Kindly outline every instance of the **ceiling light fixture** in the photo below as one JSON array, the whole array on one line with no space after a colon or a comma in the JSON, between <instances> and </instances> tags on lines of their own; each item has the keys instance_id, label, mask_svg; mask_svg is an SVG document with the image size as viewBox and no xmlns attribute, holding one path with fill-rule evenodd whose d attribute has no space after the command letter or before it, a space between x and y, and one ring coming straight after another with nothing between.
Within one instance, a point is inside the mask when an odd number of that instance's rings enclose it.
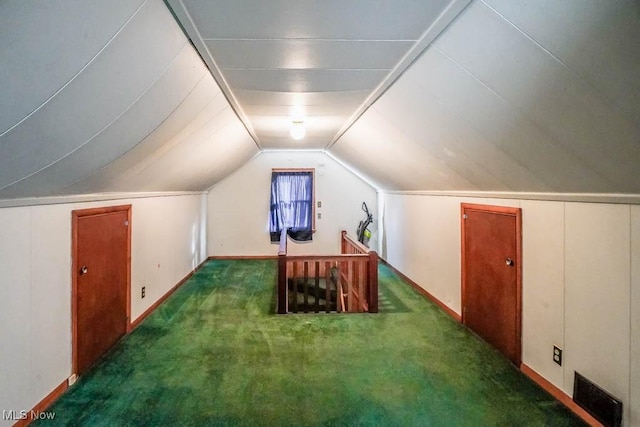
<instances>
[{"instance_id":1,"label":"ceiling light fixture","mask_svg":"<svg viewBox=\"0 0 640 427\"><path fill-rule=\"evenodd\" d=\"M299 140L303 139L306 133L306 130L304 126L304 122L302 121L293 121L290 129L290 133L291 137L295 140Z\"/></svg>"}]
</instances>

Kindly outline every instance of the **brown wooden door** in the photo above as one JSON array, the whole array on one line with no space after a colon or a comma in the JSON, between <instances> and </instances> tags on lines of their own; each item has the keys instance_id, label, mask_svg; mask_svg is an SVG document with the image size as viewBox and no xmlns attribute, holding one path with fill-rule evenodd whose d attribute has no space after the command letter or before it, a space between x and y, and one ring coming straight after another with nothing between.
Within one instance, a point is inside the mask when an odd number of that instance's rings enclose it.
<instances>
[{"instance_id":1,"label":"brown wooden door","mask_svg":"<svg viewBox=\"0 0 640 427\"><path fill-rule=\"evenodd\" d=\"M130 244L129 232L130 206L79 211L74 211L74 266L75 284L74 288L75 316L74 351L75 373L81 374L94 364L114 343L126 333L129 324L128 320L129 306L128 298L129 286L129 264Z\"/></svg>"},{"instance_id":2,"label":"brown wooden door","mask_svg":"<svg viewBox=\"0 0 640 427\"><path fill-rule=\"evenodd\" d=\"M463 323L503 353L518 367L521 361L521 214L520 209L466 204L462 204L462 300L463 308L462 319Z\"/></svg>"}]
</instances>

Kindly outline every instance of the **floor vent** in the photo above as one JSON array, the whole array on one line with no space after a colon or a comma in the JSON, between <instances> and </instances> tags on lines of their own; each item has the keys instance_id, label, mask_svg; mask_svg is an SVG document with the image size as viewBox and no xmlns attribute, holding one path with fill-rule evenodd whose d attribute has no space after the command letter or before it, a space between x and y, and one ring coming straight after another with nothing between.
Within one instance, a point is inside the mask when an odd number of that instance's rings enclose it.
<instances>
[{"instance_id":1,"label":"floor vent","mask_svg":"<svg viewBox=\"0 0 640 427\"><path fill-rule=\"evenodd\" d=\"M621 426L622 418L622 402L611 395L575 371L573 396L573 400L595 418L606 426L617 427Z\"/></svg>"}]
</instances>

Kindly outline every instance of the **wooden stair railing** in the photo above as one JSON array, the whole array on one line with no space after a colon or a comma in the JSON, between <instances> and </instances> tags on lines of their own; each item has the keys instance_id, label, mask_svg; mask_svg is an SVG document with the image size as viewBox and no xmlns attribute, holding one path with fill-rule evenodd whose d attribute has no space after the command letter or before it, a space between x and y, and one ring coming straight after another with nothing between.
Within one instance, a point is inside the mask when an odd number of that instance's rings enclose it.
<instances>
[{"instance_id":1,"label":"wooden stair railing","mask_svg":"<svg viewBox=\"0 0 640 427\"><path fill-rule=\"evenodd\" d=\"M378 312L378 276L377 272L378 260L377 254L352 239L343 231L341 237L341 255L300 255L292 256L286 255L286 251L279 251L278 262L278 314L304 312Z\"/></svg>"},{"instance_id":2,"label":"wooden stair railing","mask_svg":"<svg viewBox=\"0 0 640 427\"><path fill-rule=\"evenodd\" d=\"M371 250L363 244L351 238L344 229L341 233L341 254L367 254L369 257L367 276L367 285L363 290L357 289L358 292L353 294L354 298L363 302L366 306L368 312L374 313L378 313L378 256L376 252Z\"/></svg>"}]
</instances>

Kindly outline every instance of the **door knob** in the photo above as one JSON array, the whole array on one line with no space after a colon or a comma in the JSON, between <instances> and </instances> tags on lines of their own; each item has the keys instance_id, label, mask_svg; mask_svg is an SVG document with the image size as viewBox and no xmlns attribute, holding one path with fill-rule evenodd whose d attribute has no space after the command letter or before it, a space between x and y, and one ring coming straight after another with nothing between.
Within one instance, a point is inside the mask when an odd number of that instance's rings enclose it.
<instances>
[{"instance_id":1,"label":"door knob","mask_svg":"<svg viewBox=\"0 0 640 427\"><path fill-rule=\"evenodd\" d=\"M508 266L513 266L514 264L513 260L512 259L507 257L505 261L505 264Z\"/></svg>"},{"instance_id":2,"label":"door knob","mask_svg":"<svg viewBox=\"0 0 640 427\"><path fill-rule=\"evenodd\" d=\"M88 269L87 266L82 266L80 270L80 275L83 275L88 273Z\"/></svg>"}]
</instances>

